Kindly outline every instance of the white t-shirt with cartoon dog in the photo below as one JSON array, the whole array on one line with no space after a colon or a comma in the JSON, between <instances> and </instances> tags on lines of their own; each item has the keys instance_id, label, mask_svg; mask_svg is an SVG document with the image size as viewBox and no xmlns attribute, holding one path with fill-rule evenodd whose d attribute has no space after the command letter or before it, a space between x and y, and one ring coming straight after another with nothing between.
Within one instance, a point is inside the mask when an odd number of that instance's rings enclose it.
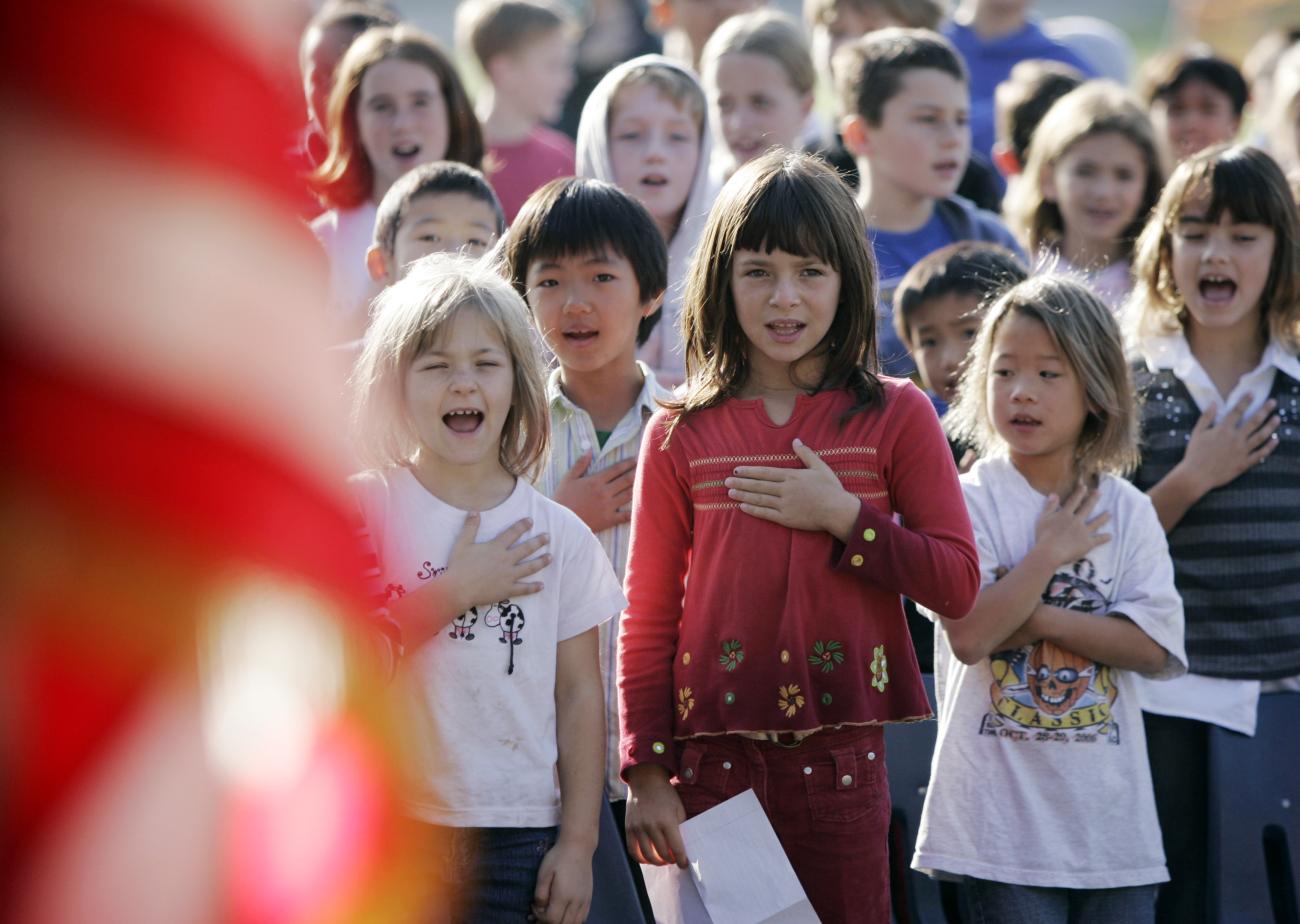
<instances>
[{"instance_id":1,"label":"white t-shirt with cartoon dog","mask_svg":"<svg viewBox=\"0 0 1300 924\"><path fill-rule=\"evenodd\" d=\"M1101 664L1045 642L995 653L974 666L958 661L942 624L936 621L935 652L938 736L913 864L915 869L1031 886L1096 889L1144 885L1168 880L1154 800L1141 711L1132 673ZM1170 653L1156 680L1186 672L1182 608L1163 531L1150 500L1127 481L1103 475L1094 515L1108 510L1110 540L1055 575L1044 593L1044 602L1108 619L1107 613L1122 613ZM1037 519L1046 501L1004 457L980 460L961 480L980 556L983 587L996 580L998 569L1016 566L1034 545Z\"/></svg>"},{"instance_id":2,"label":"white t-shirt with cartoon dog","mask_svg":"<svg viewBox=\"0 0 1300 924\"><path fill-rule=\"evenodd\" d=\"M407 773L406 809L411 816L432 824L460 827L550 827L559 821L555 695L557 644L599 625L621 611L627 604L607 557L590 529L572 512L545 497L521 478L505 502L481 513L478 541L489 541L526 516L534 522L529 534L548 533L552 562L528 580L542 582L545 589L535 594L470 609L420 646L406 651L396 680L404 720ZM406 593L445 570L453 544L467 514L429 493L406 467L364 473L353 478L381 562L382 580L390 599Z\"/></svg>"}]
</instances>

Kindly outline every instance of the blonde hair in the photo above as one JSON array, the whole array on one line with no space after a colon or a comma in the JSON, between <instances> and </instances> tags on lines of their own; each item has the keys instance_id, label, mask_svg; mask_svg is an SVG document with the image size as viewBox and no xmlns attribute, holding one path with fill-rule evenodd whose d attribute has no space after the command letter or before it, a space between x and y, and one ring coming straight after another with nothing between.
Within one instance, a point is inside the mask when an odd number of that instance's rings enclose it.
<instances>
[{"instance_id":1,"label":"blonde hair","mask_svg":"<svg viewBox=\"0 0 1300 924\"><path fill-rule=\"evenodd\" d=\"M1187 204L1206 199L1205 220L1216 223L1225 211L1237 222L1265 225L1275 233L1274 248L1267 281L1260 298L1262 334L1293 354L1300 352L1300 247L1300 214L1280 167L1268 154L1250 146L1221 144L1196 153L1176 166L1137 243L1133 268L1134 290L1125 310L1126 331L1131 342L1138 343L1150 336L1167 335L1181 331L1188 315L1172 271L1172 237Z\"/></svg>"},{"instance_id":2,"label":"blonde hair","mask_svg":"<svg viewBox=\"0 0 1300 924\"><path fill-rule=\"evenodd\" d=\"M463 310L477 311L497 331L511 359L513 382L511 406L502 429L499 460L505 471L532 481L545 461L549 440L549 417L542 367L531 329L527 307L511 285L484 263L456 255L437 253L414 262L404 279L384 290L375 301L372 319L349 383L353 394L353 425L359 451L366 463L379 468L410 465L421 447L408 413L405 390L407 372L420 354L440 341L453 319Z\"/></svg>"},{"instance_id":3,"label":"blonde hair","mask_svg":"<svg viewBox=\"0 0 1300 924\"><path fill-rule=\"evenodd\" d=\"M606 128L612 125L618 106L618 98L625 90L642 86L649 86L671 101L674 105L690 114L699 130L703 130L707 102L703 90L693 76L673 66L652 62L630 68L611 89L606 117Z\"/></svg>"},{"instance_id":4,"label":"blonde hair","mask_svg":"<svg viewBox=\"0 0 1300 924\"><path fill-rule=\"evenodd\" d=\"M1067 93L1054 103L1033 132L1028 148L1024 170L1025 181L1012 185L1004 209L1008 222L1031 255L1045 248L1058 248L1065 231L1060 206L1043 198L1043 179L1074 145L1088 138L1104 134L1118 134L1133 143L1141 152L1145 161L1144 189L1136 215L1120 236L1123 258L1131 257L1132 247L1160 193L1163 182L1163 173L1154 129L1147 113L1134 97L1116 83L1093 79Z\"/></svg>"},{"instance_id":5,"label":"blonde hair","mask_svg":"<svg viewBox=\"0 0 1300 924\"><path fill-rule=\"evenodd\" d=\"M1052 340L1081 381L1088 413L1074 453L1079 475L1084 477L1105 472L1123 476L1135 468L1139 460L1139 419L1129 367L1125 359L1119 328L1110 311L1085 284L1068 276L1047 274L1029 278L1001 294L986 314L961 378L958 397L943 422L950 435L974 446L980 456L1006 454L1006 444L993 425L986 388L991 373L994 342L1001 324L1014 313L1041 321Z\"/></svg>"},{"instance_id":6,"label":"blonde hair","mask_svg":"<svg viewBox=\"0 0 1300 924\"><path fill-rule=\"evenodd\" d=\"M800 95L813 93L816 77L809 47L797 23L786 15L773 10L759 10L754 12L730 17L715 30L705 45L701 55L700 72L705 75L726 54L754 54L770 58L779 64L795 92Z\"/></svg>"}]
</instances>

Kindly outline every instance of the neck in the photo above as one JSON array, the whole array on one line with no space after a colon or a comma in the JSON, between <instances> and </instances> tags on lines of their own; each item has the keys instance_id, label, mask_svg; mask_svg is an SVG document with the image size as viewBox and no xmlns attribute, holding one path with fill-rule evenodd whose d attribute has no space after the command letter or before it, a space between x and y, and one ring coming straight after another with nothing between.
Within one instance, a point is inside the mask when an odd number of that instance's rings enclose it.
<instances>
[{"instance_id":1,"label":"neck","mask_svg":"<svg viewBox=\"0 0 1300 924\"><path fill-rule=\"evenodd\" d=\"M1062 451L1048 455L1024 456L1012 453L1011 460L1014 466L1032 487L1041 494L1047 495L1054 494L1062 501L1073 491L1079 480L1080 475L1074 457L1074 447L1071 446Z\"/></svg>"},{"instance_id":2,"label":"neck","mask_svg":"<svg viewBox=\"0 0 1300 924\"><path fill-rule=\"evenodd\" d=\"M681 218L684 212L684 205L683 209L678 211L672 217L666 219L655 216L654 220L662 235L667 246L671 246L674 237L680 225Z\"/></svg>"},{"instance_id":3,"label":"neck","mask_svg":"<svg viewBox=\"0 0 1300 924\"><path fill-rule=\"evenodd\" d=\"M972 29L982 40L991 41L1013 34L1023 28L1025 24L1024 14L1002 14L988 9L975 2L962 2L952 17L954 22Z\"/></svg>"},{"instance_id":4,"label":"neck","mask_svg":"<svg viewBox=\"0 0 1300 924\"><path fill-rule=\"evenodd\" d=\"M858 164L861 183L857 201L868 226L880 230L897 233L905 233L918 230L928 222L933 214L935 202L933 198L918 195L894 184L872 182L869 163L860 159Z\"/></svg>"},{"instance_id":5,"label":"neck","mask_svg":"<svg viewBox=\"0 0 1300 924\"><path fill-rule=\"evenodd\" d=\"M1118 241L1100 241L1073 235L1067 229L1061 241L1060 248L1061 255L1076 268L1091 270L1100 269L1116 261L1119 256L1120 248Z\"/></svg>"},{"instance_id":6,"label":"neck","mask_svg":"<svg viewBox=\"0 0 1300 924\"><path fill-rule=\"evenodd\" d=\"M1240 379L1259 365L1267 343L1259 328L1257 316L1252 314L1233 327L1207 331L1194 322L1187 323L1186 336L1192 353L1204 369L1222 396L1229 395Z\"/></svg>"},{"instance_id":7,"label":"neck","mask_svg":"<svg viewBox=\"0 0 1300 924\"><path fill-rule=\"evenodd\" d=\"M515 489L516 478L505 470L497 459L493 458L474 465L462 465L450 464L434 457L422 449L411 466L413 473L422 486L437 498L454 507L469 511L483 511L497 506L506 500Z\"/></svg>"},{"instance_id":8,"label":"neck","mask_svg":"<svg viewBox=\"0 0 1300 924\"><path fill-rule=\"evenodd\" d=\"M574 404L587 412L596 430L608 432L613 430L637 401L646 379L632 357L628 356L624 362L613 362L599 369L587 372L561 367L560 380L562 391Z\"/></svg>"},{"instance_id":9,"label":"neck","mask_svg":"<svg viewBox=\"0 0 1300 924\"><path fill-rule=\"evenodd\" d=\"M478 115L482 125L485 143L492 145L506 145L517 144L525 140L538 124L536 117L511 106L507 95L490 91L485 94L484 104L478 107Z\"/></svg>"}]
</instances>

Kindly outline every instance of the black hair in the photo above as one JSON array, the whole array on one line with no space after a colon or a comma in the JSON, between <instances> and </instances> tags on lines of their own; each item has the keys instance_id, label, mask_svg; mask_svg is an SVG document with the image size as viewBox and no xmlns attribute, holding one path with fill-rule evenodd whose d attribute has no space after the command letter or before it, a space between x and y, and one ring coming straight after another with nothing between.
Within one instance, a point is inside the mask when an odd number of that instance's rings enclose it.
<instances>
[{"instance_id":1,"label":"black hair","mask_svg":"<svg viewBox=\"0 0 1300 924\"><path fill-rule=\"evenodd\" d=\"M1241 116L1249 97L1249 90L1244 76L1234 64L1214 54L1207 46L1194 46L1184 51L1172 53L1152 60L1146 69L1144 84L1144 94L1149 104L1159 100L1168 100L1190 81L1200 81L1210 85L1228 96L1237 117Z\"/></svg>"},{"instance_id":2,"label":"black hair","mask_svg":"<svg viewBox=\"0 0 1300 924\"><path fill-rule=\"evenodd\" d=\"M975 296L982 306L990 303L1005 290L1028 278L1027 268L1012 251L991 243L965 241L949 245L933 252L913 265L895 290L893 298L895 328L904 344L910 342L910 319L924 303L949 295Z\"/></svg>"},{"instance_id":3,"label":"black hair","mask_svg":"<svg viewBox=\"0 0 1300 924\"><path fill-rule=\"evenodd\" d=\"M497 236L504 232L505 220L503 208L495 192L481 172L462 163L449 161L437 161L417 166L401 176L388 190L378 206L374 231L374 243L388 259L392 257L398 232L412 201L422 196L460 192L465 193L489 205L495 214Z\"/></svg>"},{"instance_id":4,"label":"black hair","mask_svg":"<svg viewBox=\"0 0 1300 924\"><path fill-rule=\"evenodd\" d=\"M527 270L534 261L595 254L611 249L628 261L633 269L642 303L661 297L668 285L668 248L653 218L641 203L613 184L594 179L570 177L553 180L534 192L522 207L503 242L504 272L516 289L525 299ZM644 344L662 315L662 307L657 307L654 312L639 322L637 344Z\"/></svg>"}]
</instances>

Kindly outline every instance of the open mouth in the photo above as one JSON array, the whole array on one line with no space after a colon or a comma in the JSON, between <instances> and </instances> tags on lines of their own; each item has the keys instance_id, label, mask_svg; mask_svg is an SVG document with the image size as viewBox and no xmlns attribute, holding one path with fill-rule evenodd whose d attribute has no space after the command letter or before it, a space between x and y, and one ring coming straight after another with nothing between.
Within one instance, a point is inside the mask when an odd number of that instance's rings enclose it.
<instances>
[{"instance_id":1,"label":"open mouth","mask_svg":"<svg viewBox=\"0 0 1300 924\"><path fill-rule=\"evenodd\" d=\"M483 423L484 416L481 411L470 409L456 409L444 415L442 419L447 427L455 432L465 434L471 434L477 431Z\"/></svg>"},{"instance_id":2,"label":"open mouth","mask_svg":"<svg viewBox=\"0 0 1300 924\"><path fill-rule=\"evenodd\" d=\"M669 182L668 178L660 174L650 174L641 179L641 185L654 188L658 188L667 186Z\"/></svg>"},{"instance_id":3,"label":"open mouth","mask_svg":"<svg viewBox=\"0 0 1300 924\"><path fill-rule=\"evenodd\" d=\"M1035 428L1041 425L1041 421L1028 415L1022 414L1018 414L1013 416L1010 420L1012 426L1020 428Z\"/></svg>"},{"instance_id":4,"label":"open mouth","mask_svg":"<svg viewBox=\"0 0 1300 924\"><path fill-rule=\"evenodd\" d=\"M792 342L798 339L806 325L805 323L792 320L769 321L765 326L772 336L777 342L784 343Z\"/></svg>"},{"instance_id":5,"label":"open mouth","mask_svg":"<svg viewBox=\"0 0 1300 924\"><path fill-rule=\"evenodd\" d=\"M563 336L566 341L576 344L585 344L593 342L599 335L599 331L583 329L576 329L563 332Z\"/></svg>"},{"instance_id":6,"label":"open mouth","mask_svg":"<svg viewBox=\"0 0 1300 924\"><path fill-rule=\"evenodd\" d=\"M1198 288L1202 298L1206 303L1215 304L1226 304L1232 300L1237 290L1237 286L1235 282L1225 277L1217 276L1207 276L1200 279Z\"/></svg>"},{"instance_id":7,"label":"open mouth","mask_svg":"<svg viewBox=\"0 0 1300 924\"><path fill-rule=\"evenodd\" d=\"M419 155L421 149L420 145L413 143L404 143L393 146L392 152L395 157L402 159L410 159Z\"/></svg>"},{"instance_id":8,"label":"open mouth","mask_svg":"<svg viewBox=\"0 0 1300 924\"><path fill-rule=\"evenodd\" d=\"M934 165L933 169L937 172L945 174L951 174L957 172L959 165L956 161L946 161Z\"/></svg>"}]
</instances>

